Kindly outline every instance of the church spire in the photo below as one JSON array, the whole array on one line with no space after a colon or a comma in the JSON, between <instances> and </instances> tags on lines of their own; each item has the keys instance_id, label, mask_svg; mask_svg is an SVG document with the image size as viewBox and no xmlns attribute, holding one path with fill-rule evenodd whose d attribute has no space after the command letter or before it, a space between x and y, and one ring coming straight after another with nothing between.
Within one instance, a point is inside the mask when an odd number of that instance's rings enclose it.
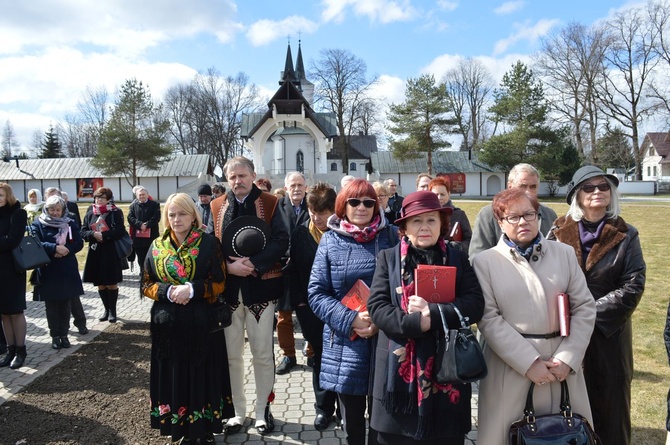
<instances>
[{"instance_id":1,"label":"church spire","mask_svg":"<svg viewBox=\"0 0 670 445\"><path fill-rule=\"evenodd\" d=\"M301 40L299 40L299 46L297 58L296 71L296 76L297 78L302 80L306 80L306 75L304 67L303 59L301 49Z\"/></svg>"},{"instance_id":2,"label":"church spire","mask_svg":"<svg viewBox=\"0 0 670 445\"><path fill-rule=\"evenodd\" d=\"M298 79L295 72L292 57L290 42L288 43L287 52L285 66L284 70L282 73L281 79L279 83L281 85L286 81L293 82L295 83Z\"/></svg>"}]
</instances>

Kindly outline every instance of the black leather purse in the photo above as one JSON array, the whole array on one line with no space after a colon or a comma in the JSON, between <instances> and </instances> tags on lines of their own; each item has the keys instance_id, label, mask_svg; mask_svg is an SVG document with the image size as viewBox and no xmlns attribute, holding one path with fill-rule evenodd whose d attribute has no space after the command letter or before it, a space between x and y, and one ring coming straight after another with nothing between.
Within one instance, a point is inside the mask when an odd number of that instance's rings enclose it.
<instances>
[{"instance_id":1,"label":"black leather purse","mask_svg":"<svg viewBox=\"0 0 670 445\"><path fill-rule=\"evenodd\" d=\"M598 437L585 417L572 412L567 382L561 381L561 394L560 413L537 416L534 413L533 399L534 383L531 383L528 393L523 418L513 423L509 432L509 444L515 445L602 445Z\"/></svg>"},{"instance_id":2,"label":"black leather purse","mask_svg":"<svg viewBox=\"0 0 670 445\"><path fill-rule=\"evenodd\" d=\"M232 324L232 313L230 305L225 300L222 295L218 295L215 303L213 303L210 311L211 317L211 332L217 332L224 329Z\"/></svg>"},{"instance_id":3,"label":"black leather purse","mask_svg":"<svg viewBox=\"0 0 670 445\"><path fill-rule=\"evenodd\" d=\"M449 329L444 315L442 306L438 304L438 309L441 318L444 334L439 336L435 362L436 369L435 376L435 381L442 384L451 383L468 383L483 379L487 374L487 368L480 345L469 325L467 319L463 317L457 307L453 307L460 320L461 326L457 329Z\"/></svg>"},{"instance_id":4,"label":"black leather purse","mask_svg":"<svg viewBox=\"0 0 670 445\"><path fill-rule=\"evenodd\" d=\"M27 270L39 268L50 264L51 260L39 239L34 234L31 227L28 225L27 230L28 234L22 239L20 244L11 251L15 262L16 270L22 272Z\"/></svg>"}]
</instances>

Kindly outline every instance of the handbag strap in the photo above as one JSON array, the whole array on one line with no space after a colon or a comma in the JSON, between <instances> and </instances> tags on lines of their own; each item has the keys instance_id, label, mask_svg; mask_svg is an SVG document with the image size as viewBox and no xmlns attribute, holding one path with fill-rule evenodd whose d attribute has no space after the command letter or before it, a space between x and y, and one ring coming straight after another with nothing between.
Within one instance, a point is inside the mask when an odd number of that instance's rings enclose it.
<instances>
[{"instance_id":1,"label":"handbag strap","mask_svg":"<svg viewBox=\"0 0 670 445\"><path fill-rule=\"evenodd\" d=\"M561 395L560 410L570 426L574 418L573 417L569 393L567 382L564 380L560 382L561 384ZM535 424L535 414L533 400L533 395L535 383L531 382L528 392L524 412L525 420L530 424Z\"/></svg>"}]
</instances>

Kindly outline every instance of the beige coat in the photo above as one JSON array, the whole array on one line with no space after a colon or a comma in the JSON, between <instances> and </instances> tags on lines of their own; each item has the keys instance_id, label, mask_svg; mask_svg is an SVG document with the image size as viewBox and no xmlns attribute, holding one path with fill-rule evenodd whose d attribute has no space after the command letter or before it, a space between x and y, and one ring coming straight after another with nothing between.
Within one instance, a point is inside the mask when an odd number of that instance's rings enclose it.
<instances>
[{"instance_id":1,"label":"beige coat","mask_svg":"<svg viewBox=\"0 0 670 445\"><path fill-rule=\"evenodd\" d=\"M571 367L573 371L567 379L573 410L592 420L582 368L582 361L593 330L596 314L595 304L573 251L569 246L543 239L534 249L530 262L508 246L501 239L497 246L479 254L474 258L473 265L485 297L484 315L478 325L484 339L483 349L489 371L487 378L480 382L478 425L478 443L489 445L508 444L508 431L512 422L521 418L530 381L525 374L537 357L545 359L556 357ZM563 291L570 295L571 318L570 337L548 339L530 339L522 337L521 333L544 334L559 331L556 296ZM534 405L537 415L559 412L560 383L535 387Z\"/></svg>"}]
</instances>

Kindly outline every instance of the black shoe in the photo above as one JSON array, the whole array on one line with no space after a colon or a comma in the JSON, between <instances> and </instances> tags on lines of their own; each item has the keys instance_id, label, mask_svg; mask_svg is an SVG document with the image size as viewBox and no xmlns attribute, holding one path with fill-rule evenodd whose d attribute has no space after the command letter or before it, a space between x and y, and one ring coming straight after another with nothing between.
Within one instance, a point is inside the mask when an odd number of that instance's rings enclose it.
<instances>
[{"instance_id":1,"label":"black shoe","mask_svg":"<svg viewBox=\"0 0 670 445\"><path fill-rule=\"evenodd\" d=\"M103 314L98 320L101 321L107 321L109 316L109 311L106 309Z\"/></svg>"},{"instance_id":2,"label":"black shoe","mask_svg":"<svg viewBox=\"0 0 670 445\"><path fill-rule=\"evenodd\" d=\"M27 355L26 346L18 347L17 345L16 350L16 354L11 363L10 366L11 369L17 369L23 366L24 363Z\"/></svg>"},{"instance_id":3,"label":"black shoe","mask_svg":"<svg viewBox=\"0 0 670 445\"><path fill-rule=\"evenodd\" d=\"M316 430L320 431L324 431L329 425L331 421L332 417L333 416L327 416L323 414L317 414L314 421L314 426Z\"/></svg>"},{"instance_id":4,"label":"black shoe","mask_svg":"<svg viewBox=\"0 0 670 445\"><path fill-rule=\"evenodd\" d=\"M78 330L79 334L84 335L86 335L89 331L89 329L85 326L78 328Z\"/></svg>"},{"instance_id":5,"label":"black shoe","mask_svg":"<svg viewBox=\"0 0 670 445\"><path fill-rule=\"evenodd\" d=\"M64 348L70 348L71 346L71 345L67 336L61 336L60 339L61 346Z\"/></svg>"},{"instance_id":6,"label":"black shoe","mask_svg":"<svg viewBox=\"0 0 670 445\"><path fill-rule=\"evenodd\" d=\"M308 367L312 368L314 367L314 363L315 361L314 357L308 357L306 362Z\"/></svg>"},{"instance_id":7,"label":"black shoe","mask_svg":"<svg viewBox=\"0 0 670 445\"><path fill-rule=\"evenodd\" d=\"M274 431L275 427L273 415L269 412L266 407L265 422L267 422L256 427L258 432L262 437Z\"/></svg>"},{"instance_id":8,"label":"black shoe","mask_svg":"<svg viewBox=\"0 0 670 445\"><path fill-rule=\"evenodd\" d=\"M206 433L204 439L204 443L215 443L215 438L213 433Z\"/></svg>"},{"instance_id":9,"label":"black shoe","mask_svg":"<svg viewBox=\"0 0 670 445\"><path fill-rule=\"evenodd\" d=\"M285 356L275 370L277 375L283 375L288 373L296 366L297 362L295 357L291 357Z\"/></svg>"},{"instance_id":10,"label":"black shoe","mask_svg":"<svg viewBox=\"0 0 670 445\"><path fill-rule=\"evenodd\" d=\"M236 434L240 432L243 425L239 424L226 425L228 424L224 425L224 433L226 436Z\"/></svg>"},{"instance_id":11,"label":"black shoe","mask_svg":"<svg viewBox=\"0 0 670 445\"><path fill-rule=\"evenodd\" d=\"M62 346L60 337L52 337L52 346L51 344L52 349L56 350L61 349Z\"/></svg>"},{"instance_id":12,"label":"black shoe","mask_svg":"<svg viewBox=\"0 0 670 445\"><path fill-rule=\"evenodd\" d=\"M109 323L115 323L117 322L117 318L116 311L114 311L110 310L109 313L108 319Z\"/></svg>"},{"instance_id":13,"label":"black shoe","mask_svg":"<svg viewBox=\"0 0 670 445\"><path fill-rule=\"evenodd\" d=\"M5 354L7 353L8 349L6 344L2 343L0 343L0 355Z\"/></svg>"}]
</instances>

